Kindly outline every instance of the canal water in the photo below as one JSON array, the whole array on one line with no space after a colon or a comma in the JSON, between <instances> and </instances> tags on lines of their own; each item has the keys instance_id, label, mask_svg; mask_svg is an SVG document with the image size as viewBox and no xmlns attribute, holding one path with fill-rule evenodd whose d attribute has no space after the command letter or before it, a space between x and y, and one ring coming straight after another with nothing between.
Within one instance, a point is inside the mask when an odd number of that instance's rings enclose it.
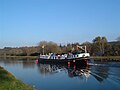
<instances>
[{"instance_id":1,"label":"canal water","mask_svg":"<svg viewBox=\"0 0 120 90\"><path fill-rule=\"evenodd\" d=\"M36 90L120 90L120 62L116 62L110 61L112 62L100 61L94 61L93 59L91 64L90 62L90 66L86 67L82 67L73 65L74 66L68 66L48 64L36 64L35 60L5 60L1 59L0 61L0 65L13 74L16 78L21 80L26 83L34 86Z\"/></svg>"}]
</instances>

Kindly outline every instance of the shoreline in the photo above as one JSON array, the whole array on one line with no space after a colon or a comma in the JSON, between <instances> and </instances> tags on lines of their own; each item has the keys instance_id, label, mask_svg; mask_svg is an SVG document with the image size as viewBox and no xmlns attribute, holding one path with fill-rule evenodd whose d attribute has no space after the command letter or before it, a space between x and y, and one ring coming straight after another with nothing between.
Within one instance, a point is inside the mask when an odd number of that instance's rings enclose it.
<instances>
[{"instance_id":1,"label":"shoreline","mask_svg":"<svg viewBox=\"0 0 120 90\"><path fill-rule=\"evenodd\" d=\"M21 59L19 60L24 59L22 60L27 59L34 60L38 58L38 56L7 56L3 57L5 56L0 56L0 59L6 59L4 60L9 59L14 59L12 60L17 59Z\"/></svg>"},{"instance_id":2,"label":"shoreline","mask_svg":"<svg viewBox=\"0 0 120 90\"><path fill-rule=\"evenodd\" d=\"M91 59L98 60L113 61L120 61L120 56L91 56Z\"/></svg>"},{"instance_id":3,"label":"shoreline","mask_svg":"<svg viewBox=\"0 0 120 90\"><path fill-rule=\"evenodd\" d=\"M16 78L15 76L6 70L2 67L0 65L0 87L1 85L0 90L34 90L33 86L29 85L28 85L22 81L17 79Z\"/></svg>"},{"instance_id":4,"label":"shoreline","mask_svg":"<svg viewBox=\"0 0 120 90\"><path fill-rule=\"evenodd\" d=\"M109 60L107 61L111 60L116 61L120 61L120 56L91 56L90 59L99 60ZM29 59L33 60L38 59L38 56L9 56L3 57L5 56L0 56L0 58L5 59Z\"/></svg>"}]
</instances>

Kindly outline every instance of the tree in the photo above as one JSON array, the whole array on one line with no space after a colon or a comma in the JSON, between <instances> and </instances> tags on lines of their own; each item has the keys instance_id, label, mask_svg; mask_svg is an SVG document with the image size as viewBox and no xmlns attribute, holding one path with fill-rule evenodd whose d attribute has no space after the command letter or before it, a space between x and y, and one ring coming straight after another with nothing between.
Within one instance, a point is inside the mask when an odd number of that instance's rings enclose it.
<instances>
[{"instance_id":1,"label":"tree","mask_svg":"<svg viewBox=\"0 0 120 90\"><path fill-rule=\"evenodd\" d=\"M104 55L105 49L105 48L107 45L107 41L106 37L101 37L100 36L96 37L93 41L93 45L95 53L99 54L100 55Z\"/></svg>"},{"instance_id":2,"label":"tree","mask_svg":"<svg viewBox=\"0 0 120 90\"><path fill-rule=\"evenodd\" d=\"M24 55L27 56L31 55L30 54L30 49L27 47L22 47L21 50L22 50Z\"/></svg>"},{"instance_id":3,"label":"tree","mask_svg":"<svg viewBox=\"0 0 120 90\"><path fill-rule=\"evenodd\" d=\"M40 49L39 50L41 54L45 53L43 54L56 53L61 53L61 50L59 46L55 43L51 41L49 42L45 41L41 41L38 46L39 46Z\"/></svg>"},{"instance_id":4,"label":"tree","mask_svg":"<svg viewBox=\"0 0 120 90\"><path fill-rule=\"evenodd\" d=\"M107 46L107 41L106 37L102 37L101 40L101 42L102 46L101 44L102 54L104 54L105 50L105 49Z\"/></svg>"}]
</instances>

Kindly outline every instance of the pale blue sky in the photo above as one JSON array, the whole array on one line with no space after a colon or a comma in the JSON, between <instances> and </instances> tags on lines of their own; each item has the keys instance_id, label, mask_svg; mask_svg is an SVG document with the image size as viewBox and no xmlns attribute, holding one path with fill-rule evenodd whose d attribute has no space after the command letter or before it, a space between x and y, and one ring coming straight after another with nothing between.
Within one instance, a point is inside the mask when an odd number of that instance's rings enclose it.
<instances>
[{"instance_id":1,"label":"pale blue sky","mask_svg":"<svg viewBox=\"0 0 120 90\"><path fill-rule=\"evenodd\" d=\"M81 43L86 41L90 41L90 42L97 36L106 36L109 41L113 41L114 40L119 36L120 36L120 0L0 0L0 48L2 48L8 46L13 47L24 46L28 46L37 45L40 41L44 40L49 41L53 41L57 43L61 43L64 44L73 42L77 42Z\"/></svg>"}]
</instances>

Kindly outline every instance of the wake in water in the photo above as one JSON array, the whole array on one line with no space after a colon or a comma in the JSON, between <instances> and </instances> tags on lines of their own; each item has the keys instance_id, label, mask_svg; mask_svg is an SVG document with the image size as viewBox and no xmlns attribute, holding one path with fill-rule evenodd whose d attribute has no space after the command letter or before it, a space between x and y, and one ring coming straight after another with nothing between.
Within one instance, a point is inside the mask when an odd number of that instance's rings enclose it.
<instances>
[{"instance_id":1,"label":"wake in water","mask_svg":"<svg viewBox=\"0 0 120 90\"><path fill-rule=\"evenodd\" d=\"M90 74L94 77L101 83L102 81L102 83L106 83L106 82L110 84L108 85L112 85L110 86L118 89L116 90L120 90L120 73L119 75L120 67L120 62L100 62L96 61L98 62L90 62L88 63L90 67L90 72L91 70Z\"/></svg>"}]
</instances>

